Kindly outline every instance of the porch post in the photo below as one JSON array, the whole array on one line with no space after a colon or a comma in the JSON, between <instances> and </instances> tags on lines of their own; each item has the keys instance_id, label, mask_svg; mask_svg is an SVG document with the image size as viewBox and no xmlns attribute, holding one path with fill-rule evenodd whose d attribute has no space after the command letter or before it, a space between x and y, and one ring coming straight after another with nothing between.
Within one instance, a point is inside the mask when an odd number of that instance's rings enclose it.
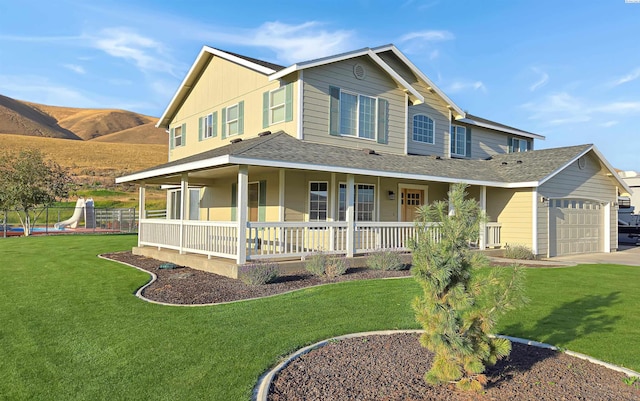
<instances>
[{"instance_id":1,"label":"porch post","mask_svg":"<svg viewBox=\"0 0 640 401\"><path fill-rule=\"evenodd\" d=\"M141 221L146 218L145 198L146 194L146 186L144 182L141 181L139 189L139 204L138 211L139 209L138 228L138 247L142 246L141 245L142 226Z\"/></svg>"},{"instance_id":2,"label":"porch post","mask_svg":"<svg viewBox=\"0 0 640 401\"><path fill-rule=\"evenodd\" d=\"M346 190L346 208L347 236L347 257L353 257L355 252L355 233L356 225L355 227L354 198L355 189L354 186L354 177L351 173L347 175Z\"/></svg>"},{"instance_id":3,"label":"porch post","mask_svg":"<svg viewBox=\"0 0 640 401\"><path fill-rule=\"evenodd\" d=\"M331 173L329 185L328 196L328 216L327 220L333 222L337 220L335 215L336 203L336 194L338 190L336 187L336 173ZM330 251L334 251L336 249L335 238L335 230L334 226L331 226L329 232L330 237L329 240L329 245Z\"/></svg>"},{"instance_id":4,"label":"porch post","mask_svg":"<svg viewBox=\"0 0 640 401\"><path fill-rule=\"evenodd\" d=\"M180 227L179 250L179 254L183 254L185 253L183 249L184 245L184 224L185 216L188 216L188 210L186 210L189 204L189 198L188 200L189 193L188 186L188 173L182 173L181 178L181 187L180 210Z\"/></svg>"},{"instance_id":5,"label":"porch post","mask_svg":"<svg viewBox=\"0 0 640 401\"><path fill-rule=\"evenodd\" d=\"M480 186L480 195L479 204L482 214L483 219L480 224L479 241L478 246L480 250L484 250L486 247L486 190L486 186Z\"/></svg>"},{"instance_id":6,"label":"porch post","mask_svg":"<svg viewBox=\"0 0 640 401\"><path fill-rule=\"evenodd\" d=\"M448 199L449 210L448 214L449 216L453 216L455 213L455 209L453 204L451 201L451 199L450 194L453 189L454 184L450 182L449 186L449 190L447 195Z\"/></svg>"},{"instance_id":7,"label":"porch post","mask_svg":"<svg viewBox=\"0 0 640 401\"><path fill-rule=\"evenodd\" d=\"M237 193L236 212L238 227L237 259L237 264L242 265L246 263L247 229L248 182L248 165L240 165L238 171Z\"/></svg>"},{"instance_id":8,"label":"porch post","mask_svg":"<svg viewBox=\"0 0 640 401\"><path fill-rule=\"evenodd\" d=\"M285 173L285 169L280 168L279 173L279 222L285 222L285 180L286 178ZM284 229L283 227L278 228L278 233L279 249L280 253L284 253L285 248L284 247L285 242Z\"/></svg>"}]
</instances>

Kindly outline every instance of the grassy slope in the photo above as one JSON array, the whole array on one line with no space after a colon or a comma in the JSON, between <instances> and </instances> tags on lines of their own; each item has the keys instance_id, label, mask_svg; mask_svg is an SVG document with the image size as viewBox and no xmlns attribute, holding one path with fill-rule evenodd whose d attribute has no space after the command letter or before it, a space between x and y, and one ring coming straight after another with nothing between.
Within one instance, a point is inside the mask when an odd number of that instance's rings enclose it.
<instances>
[{"instance_id":1,"label":"grassy slope","mask_svg":"<svg viewBox=\"0 0 640 401\"><path fill-rule=\"evenodd\" d=\"M94 258L97 253L127 249L135 243L135 236L59 236L0 240L0 322L0 377L0 394L9 399L126 399L183 400L196 399L237 400L248 399L258 376L285 355L302 346L325 338L346 333L380 329L416 328L409 303L420 290L412 279L341 283L262 300L208 307L167 307L145 303L131 295L149 278L146 274L125 266ZM526 309L508 315L500 331L508 334L548 341L638 370L640 366L640 318L633 310L640 300L634 284L640 279L640 269L615 266L581 266L576 268L530 270L528 280L531 303Z\"/></svg>"}]
</instances>

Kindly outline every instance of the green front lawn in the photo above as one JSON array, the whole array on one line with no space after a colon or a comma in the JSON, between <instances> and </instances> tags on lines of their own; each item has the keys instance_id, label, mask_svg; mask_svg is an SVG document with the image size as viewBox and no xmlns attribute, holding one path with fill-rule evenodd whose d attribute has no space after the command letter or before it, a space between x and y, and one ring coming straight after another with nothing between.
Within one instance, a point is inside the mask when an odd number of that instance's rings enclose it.
<instances>
[{"instance_id":1,"label":"green front lawn","mask_svg":"<svg viewBox=\"0 0 640 401\"><path fill-rule=\"evenodd\" d=\"M146 303L134 297L135 290L147 281L149 275L126 266L95 258L100 253L127 249L135 244L136 236L59 236L0 239L0 394L0 399L173 400L248 400L258 377L283 356L303 346L329 337L353 332L400 328L417 328L409 304L420 288L412 279L349 282L305 290L268 299L208 307L168 307ZM640 371L640 318L633 308L640 304L640 294L635 289L640 278L640 268L613 266L582 266L574 268L530 270L528 275L529 307L505 317L500 333L550 342Z\"/></svg>"}]
</instances>

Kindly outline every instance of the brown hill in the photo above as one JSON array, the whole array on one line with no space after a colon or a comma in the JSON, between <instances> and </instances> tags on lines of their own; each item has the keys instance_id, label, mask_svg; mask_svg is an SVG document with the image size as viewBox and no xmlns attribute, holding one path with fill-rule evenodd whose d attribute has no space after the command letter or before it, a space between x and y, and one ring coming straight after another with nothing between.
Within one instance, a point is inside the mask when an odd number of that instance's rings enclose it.
<instances>
[{"instance_id":1,"label":"brown hill","mask_svg":"<svg viewBox=\"0 0 640 401\"><path fill-rule=\"evenodd\" d=\"M89 109L51 106L17 100L0 95L0 134L9 134L83 140L91 140L105 136L113 136L104 142L167 144L167 137L164 129L154 127L156 118L124 110L110 109Z\"/></svg>"},{"instance_id":2,"label":"brown hill","mask_svg":"<svg viewBox=\"0 0 640 401\"><path fill-rule=\"evenodd\" d=\"M155 121L153 121L142 125L92 139L92 142L124 143L135 144L159 144L168 146L168 135L164 129L155 128Z\"/></svg>"},{"instance_id":3,"label":"brown hill","mask_svg":"<svg viewBox=\"0 0 640 401\"><path fill-rule=\"evenodd\" d=\"M46 137L66 139L81 139L76 135L71 131L59 126L56 119L28 103L19 101L5 96L0 95L0 134L12 134L28 136Z\"/></svg>"}]
</instances>

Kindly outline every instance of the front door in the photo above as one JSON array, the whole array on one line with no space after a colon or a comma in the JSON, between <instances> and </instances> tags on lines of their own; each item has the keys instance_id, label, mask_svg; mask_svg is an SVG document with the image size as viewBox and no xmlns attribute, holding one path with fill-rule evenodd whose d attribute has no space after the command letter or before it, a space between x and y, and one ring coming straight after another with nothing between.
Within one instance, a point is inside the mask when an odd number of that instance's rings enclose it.
<instances>
[{"instance_id":1,"label":"front door","mask_svg":"<svg viewBox=\"0 0 640 401\"><path fill-rule=\"evenodd\" d=\"M400 201L401 203L401 215L402 221L408 222L413 221L417 218L418 214L418 207L424 205L424 190L417 189L403 188L400 193L401 197Z\"/></svg>"}]
</instances>

